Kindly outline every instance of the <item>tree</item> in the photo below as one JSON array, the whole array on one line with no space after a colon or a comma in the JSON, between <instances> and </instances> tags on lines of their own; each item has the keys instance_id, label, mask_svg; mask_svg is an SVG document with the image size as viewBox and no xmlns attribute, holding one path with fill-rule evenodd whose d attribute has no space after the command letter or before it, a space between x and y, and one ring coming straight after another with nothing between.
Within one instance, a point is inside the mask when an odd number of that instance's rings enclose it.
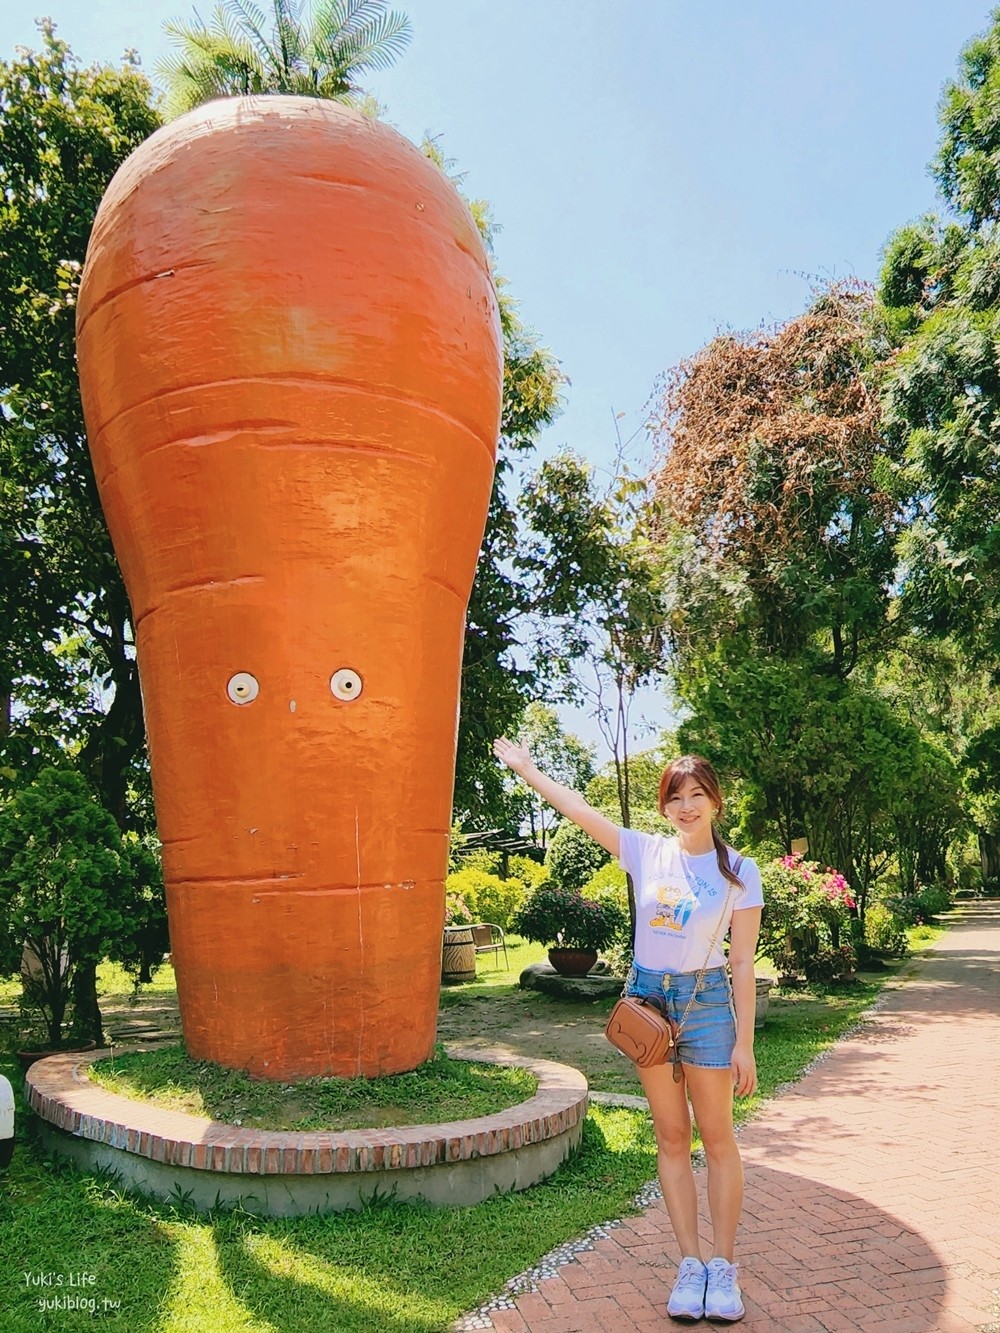
<instances>
[{"instance_id":1,"label":"tree","mask_svg":"<svg viewBox=\"0 0 1000 1333\"><path fill-rule=\"evenodd\" d=\"M577 791L583 792L594 776L594 760L593 747L585 744L576 736L564 731L553 708L536 701L527 705L518 735L519 741L527 746L535 761L547 775ZM532 840L544 849L559 822L559 815L529 787L526 798L527 814Z\"/></svg>"},{"instance_id":2,"label":"tree","mask_svg":"<svg viewBox=\"0 0 1000 1333\"><path fill-rule=\"evenodd\" d=\"M116 167L158 124L148 83L135 67L80 69L48 21L42 21L42 51L20 51L15 61L0 64L0 241L4 261L0 283L0 535L0 693L7 704L0 716L0 762L8 790L15 777L67 746L77 749L105 804L123 827L126 822L128 771L144 737L129 606L103 518L86 444L74 359L74 309L77 278L97 204Z\"/></svg>"},{"instance_id":3,"label":"tree","mask_svg":"<svg viewBox=\"0 0 1000 1333\"><path fill-rule=\"evenodd\" d=\"M946 857L951 842L968 824L960 772L954 760L942 747L921 736L916 746L902 799L895 802L892 811L894 830L894 848L897 860L899 889L905 895L916 893L921 885L942 884L949 878Z\"/></svg>"},{"instance_id":4,"label":"tree","mask_svg":"<svg viewBox=\"0 0 1000 1333\"><path fill-rule=\"evenodd\" d=\"M662 566L651 541L654 508L647 483L630 474L620 439L614 477L603 495L596 486L593 469L568 450L545 462L525 486L522 502L529 529L515 564L545 592L539 604L549 622L540 635L549 671L568 697L585 697L612 754L622 826L632 826L629 750L631 705L637 691L660 668L663 644L663 615L660 579ZM636 907L631 876L627 882L630 919L634 931Z\"/></svg>"},{"instance_id":5,"label":"tree","mask_svg":"<svg viewBox=\"0 0 1000 1333\"><path fill-rule=\"evenodd\" d=\"M937 632L953 632L976 660L1000 659L1000 469L995 435L1000 407L1000 362L996 350L1000 319L1000 244L995 227L1000 214L1000 129L993 111L1000 86L1000 9L989 31L973 40L962 53L960 77L946 86L939 111L942 134L933 168L949 218L927 217L899 229L888 242L878 290L888 325L896 335L897 351L884 390L884 420L902 453L899 482L913 508L914 522L905 547L907 599L915 621Z\"/></svg>"},{"instance_id":6,"label":"tree","mask_svg":"<svg viewBox=\"0 0 1000 1333\"><path fill-rule=\"evenodd\" d=\"M940 114L941 138L933 168L949 217L928 216L897 231L887 245L878 294L896 336L897 350L884 392L884 418L903 455L899 481L913 509L913 524L905 548L905 595L915 621L938 633L954 632L974 661L1000 662L1000 453L995 442L1000 408L1000 360L996 352L1000 321L1000 244L995 227L1000 215L1000 127L993 112L1000 89L1000 13L996 11L990 31L970 42L962 55L960 78L945 86Z\"/></svg>"},{"instance_id":7,"label":"tree","mask_svg":"<svg viewBox=\"0 0 1000 1333\"><path fill-rule=\"evenodd\" d=\"M159 63L158 71L167 84L167 115L176 116L214 98L278 93L351 101L359 97L358 77L368 71L388 68L403 51L412 36L409 21L404 14L387 10L386 0L317 0L307 9L302 0L273 0L270 21L264 10L247 0L225 0L215 8L207 25L196 14L194 22L173 21L163 25L180 53Z\"/></svg>"},{"instance_id":8,"label":"tree","mask_svg":"<svg viewBox=\"0 0 1000 1333\"><path fill-rule=\"evenodd\" d=\"M944 847L933 833L943 820L948 827L973 826L977 831L983 876L987 881L1000 879L1000 744L1000 710L991 671L970 661L954 638L932 636L918 629L901 639L895 652L878 665L872 681L898 714L906 716L917 726L930 750L944 753L950 767L943 783L931 772L926 785L903 814L909 833L900 832L900 839L917 837L914 854L901 850L901 886L906 892L916 879L925 884L944 879ZM930 846L919 836L924 830L933 837ZM961 792L954 793L955 775L961 783Z\"/></svg>"},{"instance_id":9,"label":"tree","mask_svg":"<svg viewBox=\"0 0 1000 1333\"><path fill-rule=\"evenodd\" d=\"M900 813L923 779L920 732L881 697L873 673L904 631L896 601L897 543L909 517L895 485L898 449L882 430L877 403L889 343L867 287L837 284L817 292L806 312L776 329L721 337L665 378L656 428L665 456L657 481L664 517L661 538L669 573L668 630L675 690L690 714L678 733L682 748L701 749L728 776L741 778L738 834L767 841L775 832L786 852L795 838L808 836L811 855L851 876L863 917L870 887L899 857L902 836L917 836ZM949 798L958 783L951 769Z\"/></svg>"},{"instance_id":10,"label":"tree","mask_svg":"<svg viewBox=\"0 0 1000 1333\"><path fill-rule=\"evenodd\" d=\"M961 56L959 77L945 87L940 110L941 137L933 168L947 212L943 218L930 215L897 231L887 245L879 289L886 324L897 346L883 393L883 419L900 457L894 484L906 499L913 521L901 546L903 601L906 617L919 633L953 640L960 651L965 679L983 671L995 684L1000 668L1000 321L1000 126L995 113L1000 87L1000 9L987 32L968 44ZM995 876L1000 868L1000 761L989 739L992 720L981 713L968 717L966 785L979 823L984 875Z\"/></svg>"},{"instance_id":11,"label":"tree","mask_svg":"<svg viewBox=\"0 0 1000 1333\"><path fill-rule=\"evenodd\" d=\"M656 484L663 520L659 536L669 567L669 633L675 661L682 662L705 643L730 638L791 660L808 647L818 669L846 679L864 655L878 655L891 641L893 628L887 615L896 563L895 544L903 516L895 496L886 488L887 450L881 435L876 393L883 339L872 317L872 293L861 284L834 284L815 293L807 312L774 329L722 336L664 377L653 429L663 457Z\"/></svg>"},{"instance_id":12,"label":"tree","mask_svg":"<svg viewBox=\"0 0 1000 1333\"><path fill-rule=\"evenodd\" d=\"M653 546L654 510L646 481L632 476L619 453L614 477L605 493L598 491L592 467L570 452L563 452L543 464L524 486L523 507L529 527L516 565L546 589L540 605L549 620L541 639L548 645L545 656L570 697L585 697L613 756L619 809L624 827L630 826L629 714L636 691L661 668L663 647L662 562Z\"/></svg>"},{"instance_id":13,"label":"tree","mask_svg":"<svg viewBox=\"0 0 1000 1333\"><path fill-rule=\"evenodd\" d=\"M528 621L546 602L546 578L531 583L522 576L517 559L523 541L524 499L517 491L517 468L536 446L539 435L558 415L564 377L554 356L523 323L503 278L494 275L499 307L504 353L502 411L493 489L466 620L462 674L453 817L467 830L519 827L524 810L518 795L492 757L491 742L497 736L517 732L525 709L550 673L545 645L529 642ZM468 204L491 257L496 227L487 202L473 199ZM422 148L460 190L462 180L435 140L426 140Z\"/></svg>"},{"instance_id":14,"label":"tree","mask_svg":"<svg viewBox=\"0 0 1000 1333\"><path fill-rule=\"evenodd\" d=\"M630 813L634 816L638 811L657 813L659 785L660 778L667 765L680 754L675 735L665 731L654 747L629 754ZM586 799L594 806L608 812L620 813L619 776L613 759L595 775L586 788Z\"/></svg>"},{"instance_id":15,"label":"tree","mask_svg":"<svg viewBox=\"0 0 1000 1333\"><path fill-rule=\"evenodd\" d=\"M65 1018L80 968L95 967L121 933L124 925L122 910L129 884L129 872L123 856L121 832L110 814L96 801L83 778L74 770L47 768L0 809L0 954L7 968L26 944L36 958L39 975L25 985L25 998L44 1016L50 1045L60 1046ZM101 1040L100 1025L95 1035L90 1011L74 1016L73 1036Z\"/></svg>"},{"instance_id":16,"label":"tree","mask_svg":"<svg viewBox=\"0 0 1000 1333\"><path fill-rule=\"evenodd\" d=\"M108 941L108 958L121 964L132 977L136 987L151 981L153 973L170 947L159 844L150 834L143 838L130 831L123 836L122 852L126 876L126 891L122 903L122 926Z\"/></svg>"},{"instance_id":17,"label":"tree","mask_svg":"<svg viewBox=\"0 0 1000 1333\"><path fill-rule=\"evenodd\" d=\"M517 730L526 705L537 692L538 669L546 665L530 647L519 658L518 651L527 636L526 621L543 596L517 573L516 558L521 545L520 500L516 491L516 467L535 447L541 431L556 418L564 378L551 352L521 323L515 304L500 284L499 291L504 348L503 404L496 470L487 523L468 610L463 659L454 813L470 829L517 825L519 814L490 749L493 738Z\"/></svg>"},{"instance_id":18,"label":"tree","mask_svg":"<svg viewBox=\"0 0 1000 1333\"><path fill-rule=\"evenodd\" d=\"M610 858L606 850L578 826L565 819L556 830L549 844L545 860L545 867L552 881L563 888L579 891Z\"/></svg>"},{"instance_id":19,"label":"tree","mask_svg":"<svg viewBox=\"0 0 1000 1333\"><path fill-rule=\"evenodd\" d=\"M42 51L19 51L14 60L0 64L0 360L0 796L71 750L121 828L130 824L129 790L136 764L144 762L144 730L129 605L101 510L86 443L75 367L74 324L76 285L96 207L119 163L159 125L148 82L135 66L81 69L48 20L41 21ZM96 961L87 956L75 970L75 990L79 1013L97 1015Z\"/></svg>"},{"instance_id":20,"label":"tree","mask_svg":"<svg viewBox=\"0 0 1000 1333\"><path fill-rule=\"evenodd\" d=\"M791 662L749 654L737 662L721 647L686 678L684 699L692 714L679 730L680 745L706 755L723 775L738 774L743 778L743 826L737 834L757 840L775 825L786 852L795 838L807 837L810 857L847 875L855 891L857 917L863 921L873 884L895 864L902 872L901 887L913 886L912 869L919 861L924 874L943 865L944 852L962 820L959 774L946 753L926 740L912 722L898 714L880 693L857 682L816 673L806 658Z\"/></svg>"}]
</instances>

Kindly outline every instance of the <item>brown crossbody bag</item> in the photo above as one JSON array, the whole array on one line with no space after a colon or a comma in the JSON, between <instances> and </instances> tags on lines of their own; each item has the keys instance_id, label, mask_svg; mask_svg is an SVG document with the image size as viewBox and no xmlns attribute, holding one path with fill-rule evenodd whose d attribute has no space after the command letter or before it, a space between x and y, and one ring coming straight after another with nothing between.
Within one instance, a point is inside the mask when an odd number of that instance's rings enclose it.
<instances>
[{"instance_id":1,"label":"brown crossbody bag","mask_svg":"<svg viewBox=\"0 0 1000 1333\"><path fill-rule=\"evenodd\" d=\"M678 1038L701 986L726 915L734 886L730 885L721 914L707 952L705 962L697 975L694 988L679 1022L664 1014L651 1000L623 995L614 1006L605 1029L605 1035L611 1043L637 1065L644 1068L670 1062L673 1066L673 1080L679 1083L683 1077L677 1049ZM744 857L738 855L732 869L737 876Z\"/></svg>"}]
</instances>

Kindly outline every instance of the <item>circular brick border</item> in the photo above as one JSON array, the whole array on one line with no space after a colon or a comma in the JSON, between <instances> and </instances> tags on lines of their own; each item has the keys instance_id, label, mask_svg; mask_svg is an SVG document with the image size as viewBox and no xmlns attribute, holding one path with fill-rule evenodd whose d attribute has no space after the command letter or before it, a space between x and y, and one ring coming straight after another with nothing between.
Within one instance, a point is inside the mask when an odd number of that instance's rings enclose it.
<instances>
[{"instance_id":1,"label":"circular brick border","mask_svg":"<svg viewBox=\"0 0 1000 1333\"><path fill-rule=\"evenodd\" d=\"M587 1081L580 1071L554 1062L516 1057L493 1048L473 1050L449 1044L448 1053L456 1058L524 1067L539 1078L537 1092L528 1100L492 1115L462 1121L361 1130L318 1132L266 1131L239 1127L135 1101L92 1084L85 1071L93 1060L111 1057L111 1050L49 1056L33 1064L25 1078L26 1104L43 1119L43 1137L49 1146L83 1166L109 1170L142 1191L165 1197L178 1186L198 1204L252 1199L266 1212L280 1214L360 1206L367 1195L395 1190L398 1196L460 1205L476 1202L499 1190L525 1188L552 1173L580 1140L588 1099Z\"/></svg>"}]
</instances>

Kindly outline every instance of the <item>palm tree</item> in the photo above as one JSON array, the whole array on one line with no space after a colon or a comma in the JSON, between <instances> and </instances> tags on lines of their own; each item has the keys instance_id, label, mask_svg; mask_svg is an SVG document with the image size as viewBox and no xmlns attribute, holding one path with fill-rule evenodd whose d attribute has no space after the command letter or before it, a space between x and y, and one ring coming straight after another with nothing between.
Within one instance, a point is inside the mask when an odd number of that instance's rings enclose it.
<instances>
[{"instance_id":1,"label":"palm tree","mask_svg":"<svg viewBox=\"0 0 1000 1333\"><path fill-rule=\"evenodd\" d=\"M356 78L365 71L387 68L402 53L412 34L406 15L386 9L388 0L316 0L306 13L305 0L272 0L272 18L250 0L221 0L207 25L195 11L193 24L176 20L163 25L180 53L159 63L157 70L166 83L166 115L177 115L213 98L270 93L285 93L348 101L357 100L363 95Z\"/></svg>"}]
</instances>

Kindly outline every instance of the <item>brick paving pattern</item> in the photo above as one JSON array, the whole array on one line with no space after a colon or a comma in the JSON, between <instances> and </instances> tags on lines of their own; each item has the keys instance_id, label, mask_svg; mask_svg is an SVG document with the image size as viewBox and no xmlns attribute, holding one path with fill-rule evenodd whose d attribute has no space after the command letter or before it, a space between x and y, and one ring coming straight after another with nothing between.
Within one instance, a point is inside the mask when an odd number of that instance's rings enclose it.
<instances>
[{"instance_id":1,"label":"brick paving pattern","mask_svg":"<svg viewBox=\"0 0 1000 1333\"><path fill-rule=\"evenodd\" d=\"M736 1250L747 1317L740 1327L778 1333L1000 1333L1000 1176L996 1146L1000 1115L1000 900L962 906L945 938L884 993L883 1002L858 1032L842 1040L787 1093L773 1101L740 1134L747 1179L745 1212ZM676 1327L664 1309L678 1258L661 1201L620 1226L516 1301L516 1308L492 1312L492 1327L505 1333L627 1333ZM711 1254L703 1174L698 1172L705 1254Z\"/></svg>"}]
</instances>

